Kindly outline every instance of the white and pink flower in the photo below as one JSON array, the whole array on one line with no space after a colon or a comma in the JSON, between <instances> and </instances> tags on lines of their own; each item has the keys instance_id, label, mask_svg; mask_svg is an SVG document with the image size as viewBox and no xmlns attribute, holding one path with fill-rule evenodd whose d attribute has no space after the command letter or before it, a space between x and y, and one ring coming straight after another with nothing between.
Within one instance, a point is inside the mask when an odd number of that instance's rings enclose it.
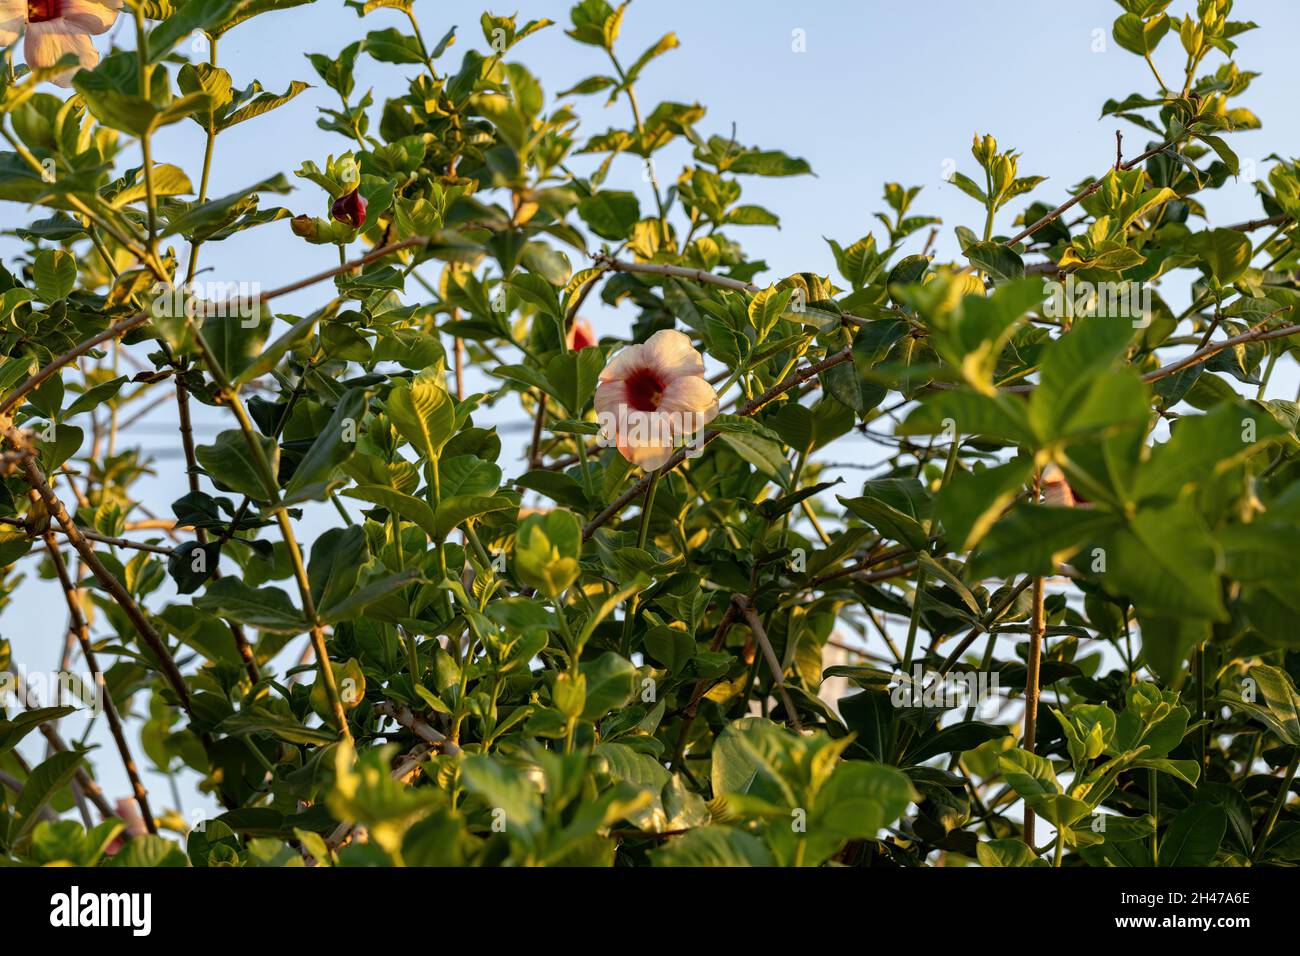
<instances>
[{"instance_id":1,"label":"white and pink flower","mask_svg":"<svg viewBox=\"0 0 1300 956\"><path fill-rule=\"evenodd\" d=\"M99 61L99 53L89 37L105 33L114 23L122 6L122 0L0 0L0 46L12 45L25 26L26 32L24 55L28 66L34 69L53 67L65 54L72 53L77 57L81 68L92 69ZM75 70L68 70L53 80L57 85L68 87Z\"/></svg>"},{"instance_id":2,"label":"white and pink flower","mask_svg":"<svg viewBox=\"0 0 1300 956\"><path fill-rule=\"evenodd\" d=\"M675 330L660 330L643 343L623 348L611 359L601 374L595 396L595 407L603 441L615 445L627 460L649 471L661 467L677 448L685 446L718 414L718 394L705 378L703 359L687 335Z\"/></svg>"}]
</instances>

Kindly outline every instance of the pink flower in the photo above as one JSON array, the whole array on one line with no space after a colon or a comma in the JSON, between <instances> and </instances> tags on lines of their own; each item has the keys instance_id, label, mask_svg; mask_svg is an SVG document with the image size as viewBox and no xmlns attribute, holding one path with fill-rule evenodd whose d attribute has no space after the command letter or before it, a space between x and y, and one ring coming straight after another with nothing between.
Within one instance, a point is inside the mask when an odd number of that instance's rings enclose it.
<instances>
[{"instance_id":1,"label":"pink flower","mask_svg":"<svg viewBox=\"0 0 1300 956\"><path fill-rule=\"evenodd\" d=\"M569 329L567 336L568 348L573 351L580 351L585 348L597 345L598 341L590 322L583 318L577 318Z\"/></svg>"},{"instance_id":2,"label":"pink flower","mask_svg":"<svg viewBox=\"0 0 1300 956\"><path fill-rule=\"evenodd\" d=\"M66 53L75 54L82 68L91 69L99 62L99 54L89 36L103 34L112 26L122 5L122 0L0 0L0 46L8 46L15 42L22 27L27 26L24 53L28 66L34 69L54 66ZM75 69L59 74L52 82L65 87L70 86Z\"/></svg>"},{"instance_id":3,"label":"pink flower","mask_svg":"<svg viewBox=\"0 0 1300 956\"><path fill-rule=\"evenodd\" d=\"M649 471L661 467L678 447L697 433L718 414L717 393L704 377L703 359L686 335L673 329L656 332L647 342L622 348L609 362L600 377L595 396L595 406L603 440L616 443L619 451L627 460Z\"/></svg>"},{"instance_id":4,"label":"pink flower","mask_svg":"<svg viewBox=\"0 0 1300 956\"><path fill-rule=\"evenodd\" d=\"M1040 483L1043 503L1051 506L1066 507L1075 507L1075 496L1064 474L1059 467L1054 464L1049 464L1043 469Z\"/></svg>"}]
</instances>

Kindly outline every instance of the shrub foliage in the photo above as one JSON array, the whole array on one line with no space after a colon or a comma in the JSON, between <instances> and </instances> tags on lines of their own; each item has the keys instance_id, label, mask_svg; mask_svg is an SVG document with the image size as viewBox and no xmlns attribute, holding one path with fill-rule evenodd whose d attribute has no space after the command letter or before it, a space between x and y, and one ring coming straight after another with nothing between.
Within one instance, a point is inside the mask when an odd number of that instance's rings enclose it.
<instances>
[{"instance_id":1,"label":"shrub foliage","mask_svg":"<svg viewBox=\"0 0 1300 956\"><path fill-rule=\"evenodd\" d=\"M70 708L23 693L6 700L0 736L0 851L9 862L113 864L912 865L1195 865L1294 862L1300 855L1300 820L1287 802L1300 752L1297 407L1268 386L1294 346L1300 168L1274 155L1257 170L1258 220L1209 226L1206 195L1245 172L1230 140L1260 123L1240 102L1256 75L1237 66L1232 1L1122 0L1110 41L1150 63L1152 88L1104 103L1101 115L1126 129L1113 164L1068 192L986 134L950 180L973 200L956 261L939 261L919 187L887 184L872 234L831 245L839 275L774 272L743 250L745 230L777 224L777 213L744 200L752 178L808 175L801 158L716 131L700 103L639 103L636 83L679 43L671 32L642 52L619 41L627 6L582 0L564 24L485 14L478 32L423 32L410 0L354 2L361 40L309 57L313 84L338 96L317 123L339 137L336 155L287 158L286 171L222 197L208 191L227 129L271 123L308 84L272 91L219 65L219 40L256 22L291 37L308 32L314 10L303 0L126 0L137 43L73 74L71 61L6 69L0 92L0 196L9 211L35 206L12 271L0 268L3 588L35 574L61 583L76 660L103 679L100 702L115 745L90 751L59 729ZM667 329L692 393L719 405L648 459L596 417L598 388L625 404L667 402L679 373L634 385L610 360ZM252 229L322 248L324 274L218 301L204 290L201 251ZM530 36L562 29L594 73L567 91L550 89L524 64ZM194 780L219 811L196 822L139 779L143 766ZM150 147L157 130L196 123L209 145L202 172L172 165ZM150 461L132 434L134 414L153 403L175 425L176 458ZM353 79L364 57L412 76L405 92L380 104ZM117 759L131 771L135 800L114 804L94 779ZM173 502L142 500L141 480L164 468L189 490ZM603 97L615 126L582 130L573 103ZM526 439L522 454L483 421L512 409ZM198 407L226 424L206 441L189 424ZM316 297L304 316L276 311L290 291ZM676 175L655 161L669 145L689 159ZM7 625L50 613L8 603ZM20 760L39 733L50 743L46 760ZM825 666L830 644L848 644L851 663ZM587 318L627 331L596 341Z\"/></svg>"}]
</instances>

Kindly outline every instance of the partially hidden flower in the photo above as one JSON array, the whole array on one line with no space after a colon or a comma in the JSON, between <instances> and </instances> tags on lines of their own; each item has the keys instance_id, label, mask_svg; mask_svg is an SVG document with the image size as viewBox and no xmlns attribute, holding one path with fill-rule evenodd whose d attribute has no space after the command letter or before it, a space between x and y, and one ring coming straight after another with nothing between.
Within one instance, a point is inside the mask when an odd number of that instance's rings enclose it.
<instances>
[{"instance_id":1,"label":"partially hidden flower","mask_svg":"<svg viewBox=\"0 0 1300 956\"><path fill-rule=\"evenodd\" d=\"M99 61L99 54L89 36L104 34L114 23L122 6L122 0L0 0L0 46L9 46L15 42L21 28L26 27L24 54L28 66L33 69L53 67L66 54L75 54L81 68L92 69ZM60 74L51 81L67 88L76 69L71 69Z\"/></svg>"},{"instance_id":2,"label":"partially hidden flower","mask_svg":"<svg viewBox=\"0 0 1300 956\"><path fill-rule=\"evenodd\" d=\"M1073 491L1062 470L1054 464L1049 464L1043 469L1040 482L1043 503L1048 505L1062 507L1074 507L1076 503Z\"/></svg>"},{"instance_id":3,"label":"partially hidden flower","mask_svg":"<svg viewBox=\"0 0 1300 956\"><path fill-rule=\"evenodd\" d=\"M367 215L368 201L356 189L341 197L334 202L331 209L332 219L358 230L365 224Z\"/></svg>"},{"instance_id":4,"label":"partially hidden flower","mask_svg":"<svg viewBox=\"0 0 1300 956\"><path fill-rule=\"evenodd\" d=\"M114 839L105 849L106 855L110 856L114 855L124 848L128 839L133 837L142 836L148 833L148 829L139 809L138 804L134 798L119 798L115 804L116 815L120 818L125 825L123 833Z\"/></svg>"},{"instance_id":5,"label":"partially hidden flower","mask_svg":"<svg viewBox=\"0 0 1300 956\"><path fill-rule=\"evenodd\" d=\"M597 345L598 341L590 322L584 318L577 318L570 327L567 334L567 343L570 350L575 351L580 351L585 348Z\"/></svg>"},{"instance_id":6,"label":"partially hidden flower","mask_svg":"<svg viewBox=\"0 0 1300 956\"><path fill-rule=\"evenodd\" d=\"M660 330L644 343L625 347L612 357L600 376L595 396L595 407L603 441L615 443L620 453L629 461L649 471L661 467L678 447L685 445L718 414L718 394L705 378L703 360L687 335L675 330Z\"/></svg>"}]
</instances>

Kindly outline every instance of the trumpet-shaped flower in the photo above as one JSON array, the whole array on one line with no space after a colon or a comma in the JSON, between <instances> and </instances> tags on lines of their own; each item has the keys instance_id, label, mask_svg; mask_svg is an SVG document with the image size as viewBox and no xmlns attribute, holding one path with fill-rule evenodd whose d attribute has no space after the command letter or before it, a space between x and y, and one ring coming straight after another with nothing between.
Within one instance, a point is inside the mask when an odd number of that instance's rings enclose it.
<instances>
[{"instance_id":1,"label":"trumpet-shaped flower","mask_svg":"<svg viewBox=\"0 0 1300 956\"><path fill-rule=\"evenodd\" d=\"M26 28L24 54L28 66L34 69L52 67L65 55L69 53L76 55L81 68L92 69L99 61L99 54L89 37L105 33L114 24L123 0L0 0L0 46L8 46L15 42L22 28ZM75 69L62 72L53 82L66 88L70 84Z\"/></svg>"},{"instance_id":2,"label":"trumpet-shaped flower","mask_svg":"<svg viewBox=\"0 0 1300 956\"><path fill-rule=\"evenodd\" d=\"M718 412L717 393L704 377L703 359L687 335L675 330L661 330L643 344L627 346L612 357L600 377L595 396L595 406L603 440L614 443L627 460L649 471L662 466L677 448L689 442Z\"/></svg>"}]
</instances>

